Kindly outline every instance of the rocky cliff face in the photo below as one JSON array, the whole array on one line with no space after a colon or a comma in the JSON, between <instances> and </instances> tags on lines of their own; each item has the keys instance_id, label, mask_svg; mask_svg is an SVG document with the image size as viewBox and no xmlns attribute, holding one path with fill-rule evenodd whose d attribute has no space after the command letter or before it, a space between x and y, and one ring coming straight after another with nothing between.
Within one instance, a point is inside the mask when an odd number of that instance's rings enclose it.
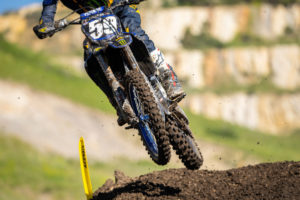
<instances>
[{"instance_id":1,"label":"rocky cliff face","mask_svg":"<svg viewBox=\"0 0 300 200\"><path fill-rule=\"evenodd\" d=\"M284 35L287 29L300 33L300 5L293 5L289 7L285 7L281 5L275 7L267 4L258 7L245 5L206 7L183 7L167 9L162 9L158 8L153 10L146 9L143 13L143 23L148 33L161 48L171 50L182 48L181 41L184 37L186 30L190 29L191 33L195 35L200 35L203 31L204 25L208 23L208 32L215 38L223 42L228 42L234 39L237 34L249 31L256 36L268 39L272 39Z\"/></svg>"},{"instance_id":2,"label":"rocky cliff face","mask_svg":"<svg viewBox=\"0 0 300 200\"><path fill-rule=\"evenodd\" d=\"M257 95L253 94L237 93L225 95L217 95L213 93L203 93L205 94L191 95L184 103L184 105L196 114L203 114L211 118L220 119L253 129L257 129L266 132L274 134L286 134L295 129L299 129L300 125L299 121L300 117L300 94L281 95L267 94L261 94Z\"/></svg>"},{"instance_id":3,"label":"rocky cliff face","mask_svg":"<svg viewBox=\"0 0 300 200\"><path fill-rule=\"evenodd\" d=\"M275 38L279 36L283 36L287 30L300 34L300 5L297 4L287 7L280 5L275 7L267 4L258 7L245 5L227 6L197 7L187 7L169 8L167 9L155 6L157 4L153 3L154 8L144 7L141 10L143 27L155 42L157 46L163 49L172 51L182 49L181 39L183 40L187 29L190 29L191 33L195 35L200 35L203 31L205 24L209 24L208 31L212 37L224 42L232 41L237 34L248 31L259 37L270 39ZM35 49L44 49L43 45L39 45L32 32L32 26L38 23L41 11L41 5L35 5L24 8L17 12L0 16L0 30L10 41L19 42L29 45L33 43ZM57 42L69 50L73 50L74 47L81 48L81 44L77 43L83 38L79 27L71 27L59 34L59 35L47 40L47 45ZM56 19L58 19L70 11L59 4Z\"/></svg>"},{"instance_id":4,"label":"rocky cliff face","mask_svg":"<svg viewBox=\"0 0 300 200\"><path fill-rule=\"evenodd\" d=\"M283 133L300 127L300 100L299 96L300 80L300 50L299 43L279 44L274 44L267 46L241 46L219 49L214 48L189 50L183 48L182 42L188 28L192 35L201 36L204 31L214 38L222 42L230 42L239 34L247 32L256 37L262 38L268 41L281 37L285 38L288 31L300 36L300 4L286 7L280 5L275 7L265 4L257 7L246 5L203 7L183 7L162 9L158 0L152 5L142 9L143 26L157 46L163 50L169 63L175 68L181 80L183 80L187 87L200 90L231 82L239 86L247 86L260 83L265 80L274 87L284 91L280 94L262 93L258 94L254 91L249 94L232 91L228 94L220 95L212 93L196 93L187 98L185 105L196 113L203 114L209 117L221 119L252 128L276 134ZM68 64L73 65L73 56L77 56L75 60L82 59L78 52L82 51L81 48L83 37L79 27L71 27L47 40L37 40L32 31L32 27L37 23L42 8L38 5L12 13L0 16L0 30L9 41L18 43L39 51L45 51L65 60L69 60ZM57 19L69 12L59 4ZM77 65L82 66L82 62Z\"/></svg>"},{"instance_id":5,"label":"rocky cliff face","mask_svg":"<svg viewBox=\"0 0 300 200\"><path fill-rule=\"evenodd\" d=\"M229 79L240 85L258 84L264 78L268 78L275 87L291 90L296 89L300 87L300 47L297 45L277 45L272 47L243 47L223 49L212 49L207 51L195 50L181 50L169 52L166 53L166 57L170 64L174 66L181 78L187 80L188 87L201 88L208 86L212 86L217 83L225 82Z\"/></svg>"}]
</instances>

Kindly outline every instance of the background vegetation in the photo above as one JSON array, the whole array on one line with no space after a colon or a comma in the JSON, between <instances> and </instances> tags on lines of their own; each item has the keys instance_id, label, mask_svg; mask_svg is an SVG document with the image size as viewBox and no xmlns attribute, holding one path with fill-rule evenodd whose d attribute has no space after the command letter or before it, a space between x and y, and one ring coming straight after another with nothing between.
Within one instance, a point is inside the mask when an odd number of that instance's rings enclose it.
<instances>
[{"instance_id":1,"label":"background vegetation","mask_svg":"<svg viewBox=\"0 0 300 200\"><path fill-rule=\"evenodd\" d=\"M208 28L209 30L209 23L204 25L202 33L198 35L193 35L189 29L186 30L184 38L181 42L182 42L184 48L189 49L200 49L205 50L211 48L218 48L220 49L234 47L259 46L267 47L282 44L296 44L300 45L300 36L298 31L294 31L290 28L285 28L285 34L276 38L272 39L265 39L258 36L254 34L249 31L246 31L236 35L234 39L228 42L224 42L220 41L209 34Z\"/></svg>"}]
</instances>

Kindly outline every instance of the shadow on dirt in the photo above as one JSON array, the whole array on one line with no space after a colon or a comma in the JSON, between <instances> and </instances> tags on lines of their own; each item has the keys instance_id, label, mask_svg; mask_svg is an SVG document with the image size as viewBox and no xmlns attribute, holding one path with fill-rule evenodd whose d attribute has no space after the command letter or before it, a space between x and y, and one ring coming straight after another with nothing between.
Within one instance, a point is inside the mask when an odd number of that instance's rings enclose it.
<instances>
[{"instance_id":1,"label":"shadow on dirt","mask_svg":"<svg viewBox=\"0 0 300 200\"><path fill-rule=\"evenodd\" d=\"M123 193L140 193L144 196L146 197L150 197L169 196L175 196L182 191L178 188L170 187L171 186L166 186L162 184L156 184L152 182L150 182L144 183L140 181L136 181L136 182L131 183L123 187L117 188L110 192L99 193L97 197L99 198L97 199L113 199L117 196L119 196Z\"/></svg>"}]
</instances>

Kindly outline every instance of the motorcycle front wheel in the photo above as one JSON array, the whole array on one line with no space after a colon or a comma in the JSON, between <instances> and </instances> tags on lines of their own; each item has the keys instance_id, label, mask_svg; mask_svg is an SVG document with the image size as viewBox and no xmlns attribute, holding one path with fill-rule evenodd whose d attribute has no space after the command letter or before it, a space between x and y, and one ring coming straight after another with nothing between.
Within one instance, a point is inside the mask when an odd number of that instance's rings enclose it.
<instances>
[{"instance_id":1,"label":"motorcycle front wheel","mask_svg":"<svg viewBox=\"0 0 300 200\"><path fill-rule=\"evenodd\" d=\"M136 70L132 70L126 74L127 86L127 90L130 103L136 115L139 120L138 127L139 133L146 149L152 160L156 163L160 165L164 165L168 163L170 159L170 146L168 137L167 133L165 129L165 124L164 119L161 113L153 93L151 90L149 85L140 71Z\"/></svg>"}]
</instances>

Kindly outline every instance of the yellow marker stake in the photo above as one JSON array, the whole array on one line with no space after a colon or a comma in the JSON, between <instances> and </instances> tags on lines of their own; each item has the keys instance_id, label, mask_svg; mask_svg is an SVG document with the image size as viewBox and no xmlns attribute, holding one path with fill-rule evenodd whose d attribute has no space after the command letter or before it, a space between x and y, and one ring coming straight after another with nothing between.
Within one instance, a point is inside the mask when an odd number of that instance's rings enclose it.
<instances>
[{"instance_id":1,"label":"yellow marker stake","mask_svg":"<svg viewBox=\"0 0 300 200\"><path fill-rule=\"evenodd\" d=\"M85 147L83 137L80 138L79 147L80 161L82 176L83 181L84 189L87 199L88 200L92 199L92 187L90 178L89 174L88 163L86 155Z\"/></svg>"}]
</instances>

